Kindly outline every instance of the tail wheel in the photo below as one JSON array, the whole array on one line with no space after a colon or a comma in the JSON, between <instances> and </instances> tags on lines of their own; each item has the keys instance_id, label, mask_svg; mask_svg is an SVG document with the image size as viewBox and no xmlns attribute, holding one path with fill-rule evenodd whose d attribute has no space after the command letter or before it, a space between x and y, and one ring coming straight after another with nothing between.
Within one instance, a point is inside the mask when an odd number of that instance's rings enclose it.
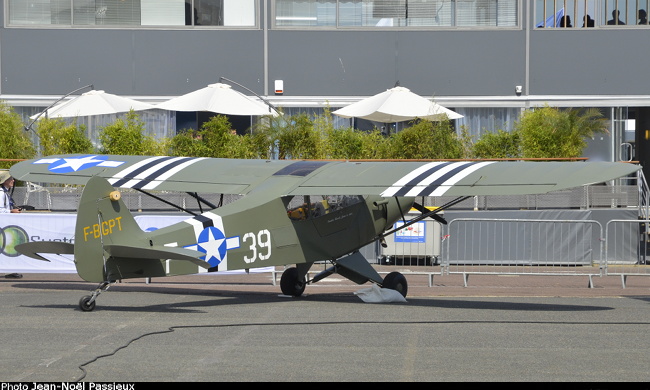
<instances>
[{"instance_id":1,"label":"tail wheel","mask_svg":"<svg viewBox=\"0 0 650 390\"><path fill-rule=\"evenodd\" d=\"M383 279L382 287L398 291L403 297L406 297L408 290L408 286L406 278L402 274L398 272L391 272Z\"/></svg>"},{"instance_id":2,"label":"tail wheel","mask_svg":"<svg viewBox=\"0 0 650 390\"><path fill-rule=\"evenodd\" d=\"M296 297L301 296L305 289L306 285L305 281L304 276L300 276L298 271L296 267L292 267L285 270L282 275L280 283L281 290L283 294Z\"/></svg>"}]
</instances>

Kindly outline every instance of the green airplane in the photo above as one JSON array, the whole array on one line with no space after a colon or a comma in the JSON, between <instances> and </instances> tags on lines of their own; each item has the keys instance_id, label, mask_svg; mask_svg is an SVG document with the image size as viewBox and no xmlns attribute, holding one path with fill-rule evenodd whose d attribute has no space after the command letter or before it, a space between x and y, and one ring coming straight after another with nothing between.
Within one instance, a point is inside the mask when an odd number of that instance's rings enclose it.
<instances>
[{"instance_id":1,"label":"green airplane","mask_svg":"<svg viewBox=\"0 0 650 390\"><path fill-rule=\"evenodd\" d=\"M131 278L148 278L275 266L295 265L283 271L280 283L282 294L299 297L308 285L336 273L358 284L369 282L397 291L406 298L408 287L406 277L394 271L382 278L358 250L395 232L392 225L399 220L405 221L403 228L428 217L446 223L437 213L469 197L479 195L536 194L604 182L635 173L641 167L626 163L591 162L422 161L251 160L157 156L95 155L57 155L19 162L9 170L13 177L23 181L85 185L78 207L74 244L58 242L28 242L15 248L25 256L48 261L41 253L73 254L77 272L83 280L100 283L94 291L80 299L79 306L83 311L93 311L98 295L116 281ZM130 188L156 197L155 191L185 191L197 199L201 212L182 209L190 214L186 220L152 231L142 231L115 188ZM218 207L203 199L198 193L234 194L242 196L237 200ZM431 210L416 202L417 198L445 195L454 199L445 205ZM308 270L317 261L329 262L332 266L308 280ZM414 208L421 212L407 221L406 214Z\"/></svg>"}]
</instances>

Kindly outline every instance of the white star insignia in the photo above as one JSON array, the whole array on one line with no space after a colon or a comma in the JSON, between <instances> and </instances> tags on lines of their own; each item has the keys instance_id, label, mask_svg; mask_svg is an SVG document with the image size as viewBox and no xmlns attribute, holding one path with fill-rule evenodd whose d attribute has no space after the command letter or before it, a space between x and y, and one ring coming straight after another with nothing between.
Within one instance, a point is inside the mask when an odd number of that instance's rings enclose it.
<instances>
[{"instance_id":1,"label":"white star insignia","mask_svg":"<svg viewBox=\"0 0 650 390\"><path fill-rule=\"evenodd\" d=\"M70 168L74 171L78 171L83 165L88 164L95 164L103 162L104 160L95 158L97 156L88 156L81 158L64 158L65 163L57 166L56 169Z\"/></svg>"}]
</instances>

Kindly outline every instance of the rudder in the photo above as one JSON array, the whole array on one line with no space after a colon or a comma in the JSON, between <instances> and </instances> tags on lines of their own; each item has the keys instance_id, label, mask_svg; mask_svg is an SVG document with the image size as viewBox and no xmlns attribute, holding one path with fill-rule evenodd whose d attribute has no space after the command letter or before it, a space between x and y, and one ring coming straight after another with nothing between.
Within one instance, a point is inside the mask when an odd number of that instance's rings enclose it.
<instances>
[{"instance_id":1,"label":"rudder","mask_svg":"<svg viewBox=\"0 0 650 390\"><path fill-rule=\"evenodd\" d=\"M137 223L117 192L108 181L95 175L89 179L84 188L79 204L75 232L75 244L74 253L75 263L79 276L87 281L96 282L111 281L119 279L119 269L115 269L108 264L109 256L104 247L118 243L124 245L135 245L143 243L146 239L144 233Z\"/></svg>"}]
</instances>

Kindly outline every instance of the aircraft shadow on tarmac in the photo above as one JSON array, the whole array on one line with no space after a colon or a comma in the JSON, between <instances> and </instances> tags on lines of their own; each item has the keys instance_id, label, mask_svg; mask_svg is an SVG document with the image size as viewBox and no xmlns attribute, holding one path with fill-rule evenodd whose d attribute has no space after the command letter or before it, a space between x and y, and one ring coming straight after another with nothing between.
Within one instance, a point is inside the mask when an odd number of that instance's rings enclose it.
<instances>
[{"instance_id":1,"label":"aircraft shadow on tarmac","mask_svg":"<svg viewBox=\"0 0 650 390\"><path fill-rule=\"evenodd\" d=\"M389 306L399 306L458 309L525 311L569 312L614 310L607 306L565 304L554 302L555 298L531 298L534 302L516 302L514 298L503 297L450 299L450 297L420 297L408 298L406 303L365 303L352 292L322 292L307 294L297 298L284 296L278 291L268 291L269 286L264 286L267 291L242 291L221 288L207 289L179 286L131 285L118 283L101 297L122 294L157 294L180 295L206 298L184 302L175 302L147 305L138 305L142 300L129 305L116 305L114 300L99 299L96 311L141 312L184 313L208 313L203 308L222 306L268 303L273 304L289 302L323 302L355 305L359 304ZM39 290L80 291L88 292L95 288L94 284L84 283L26 282L16 284L12 287ZM24 305L22 307L68 309L79 310L75 301L52 305ZM650 297L629 297L650 302Z\"/></svg>"}]
</instances>

